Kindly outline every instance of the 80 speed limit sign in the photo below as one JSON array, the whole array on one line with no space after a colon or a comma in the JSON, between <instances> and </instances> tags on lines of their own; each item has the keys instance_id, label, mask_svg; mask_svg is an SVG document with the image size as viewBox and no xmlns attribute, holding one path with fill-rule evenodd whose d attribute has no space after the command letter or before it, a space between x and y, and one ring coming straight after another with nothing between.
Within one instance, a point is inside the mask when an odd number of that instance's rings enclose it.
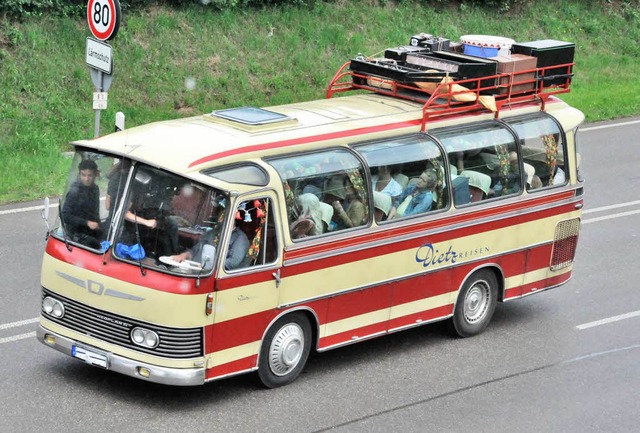
<instances>
[{"instance_id":1,"label":"80 speed limit sign","mask_svg":"<svg viewBox=\"0 0 640 433\"><path fill-rule=\"evenodd\" d=\"M87 11L87 20L91 31L94 37L99 40L104 41L112 39L116 36L120 23L120 9L119 0L88 0Z\"/></svg>"}]
</instances>

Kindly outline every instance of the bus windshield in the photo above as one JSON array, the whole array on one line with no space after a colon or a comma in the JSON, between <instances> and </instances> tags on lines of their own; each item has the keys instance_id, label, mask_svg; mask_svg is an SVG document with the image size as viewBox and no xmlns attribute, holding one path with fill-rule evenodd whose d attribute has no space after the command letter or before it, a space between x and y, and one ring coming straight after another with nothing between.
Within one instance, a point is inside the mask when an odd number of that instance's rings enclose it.
<instances>
[{"instance_id":1,"label":"bus windshield","mask_svg":"<svg viewBox=\"0 0 640 433\"><path fill-rule=\"evenodd\" d=\"M75 154L64 194L61 198L59 217L53 229L52 234L82 248L101 253L113 248L114 257L136 264L174 272L201 274L208 272L213 268L218 236L226 215L227 195L223 192L147 165L109 155L79 150Z\"/></svg>"}]
</instances>

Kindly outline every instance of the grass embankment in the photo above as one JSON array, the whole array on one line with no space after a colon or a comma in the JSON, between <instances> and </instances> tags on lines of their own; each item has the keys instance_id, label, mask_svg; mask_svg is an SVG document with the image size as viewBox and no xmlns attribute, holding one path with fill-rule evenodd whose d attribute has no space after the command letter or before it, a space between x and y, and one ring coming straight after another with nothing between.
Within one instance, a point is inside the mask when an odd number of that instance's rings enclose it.
<instances>
[{"instance_id":1,"label":"grass embankment","mask_svg":"<svg viewBox=\"0 0 640 433\"><path fill-rule=\"evenodd\" d=\"M457 40L463 34L490 34L507 36L520 41L555 39L576 42L576 74L571 93L562 97L585 112L590 121L640 114L640 10L604 1L531 1L525 9L505 13L465 7L433 8L420 1L363 8L362 2L339 2L333 5L318 3L313 9L281 8L218 12L202 6L176 10L160 8L125 14L118 35L111 43L115 61L114 79L109 92L108 109L102 112L101 135L112 131L116 111L124 111L129 127L153 121L202 113L225 107L245 105L269 105L322 98L328 82L342 63L359 52L372 56L387 47L406 44L411 34L423 31ZM70 149L68 141L93 137L94 113L91 109L93 86L85 60L85 41L90 32L84 19L39 17L23 23L0 21L0 158L3 173L0 185L0 203L32 199L60 193L70 161L60 154Z\"/></svg>"}]
</instances>

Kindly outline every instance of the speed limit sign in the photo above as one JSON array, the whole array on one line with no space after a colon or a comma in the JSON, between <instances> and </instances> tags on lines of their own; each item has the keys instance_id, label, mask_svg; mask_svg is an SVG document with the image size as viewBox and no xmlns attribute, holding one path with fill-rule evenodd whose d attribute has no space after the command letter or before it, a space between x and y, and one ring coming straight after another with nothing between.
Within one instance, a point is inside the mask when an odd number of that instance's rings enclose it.
<instances>
[{"instance_id":1,"label":"speed limit sign","mask_svg":"<svg viewBox=\"0 0 640 433\"><path fill-rule=\"evenodd\" d=\"M112 39L116 36L120 23L120 7L119 0L88 0L87 11L87 20L91 31L94 37L99 40L104 41Z\"/></svg>"}]
</instances>

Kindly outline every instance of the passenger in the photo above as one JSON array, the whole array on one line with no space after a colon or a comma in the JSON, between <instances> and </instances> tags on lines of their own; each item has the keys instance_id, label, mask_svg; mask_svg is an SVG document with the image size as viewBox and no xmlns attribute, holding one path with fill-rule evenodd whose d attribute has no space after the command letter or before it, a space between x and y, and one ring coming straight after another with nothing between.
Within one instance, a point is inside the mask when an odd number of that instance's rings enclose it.
<instances>
[{"instance_id":1,"label":"passenger","mask_svg":"<svg viewBox=\"0 0 640 433\"><path fill-rule=\"evenodd\" d=\"M386 220L392 205L392 198L388 195L384 193L376 191L373 191L374 209L374 218L376 222L380 222Z\"/></svg>"},{"instance_id":2,"label":"passenger","mask_svg":"<svg viewBox=\"0 0 640 433\"><path fill-rule=\"evenodd\" d=\"M512 151L508 154L509 162L509 170L506 179L506 185L504 185L505 181L504 176L498 175L498 181L491 189L489 196L492 192L496 196L512 194L521 191L521 183L519 161L517 152Z\"/></svg>"},{"instance_id":3,"label":"passenger","mask_svg":"<svg viewBox=\"0 0 640 433\"><path fill-rule=\"evenodd\" d=\"M332 203L334 210L334 220L336 223L338 230L347 228L356 227L367 223L365 206L359 198L349 178L345 177L343 182L344 194L344 201L336 200Z\"/></svg>"},{"instance_id":4,"label":"passenger","mask_svg":"<svg viewBox=\"0 0 640 433\"><path fill-rule=\"evenodd\" d=\"M323 230L323 234L329 231L331 226L332 218L333 218L334 210L332 206L324 202L319 203L322 213L322 217L321 215Z\"/></svg>"},{"instance_id":5,"label":"passenger","mask_svg":"<svg viewBox=\"0 0 640 433\"><path fill-rule=\"evenodd\" d=\"M430 169L422 172L418 181L416 184L407 186L401 195L394 199L393 204L389 212L388 219L424 213L430 210L433 204L433 191L437 183L437 175L434 170Z\"/></svg>"},{"instance_id":6,"label":"passenger","mask_svg":"<svg viewBox=\"0 0 640 433\"><path fill-rule=\"evenodd\" d=\"M127 226L127 238L123 241L130 244L140 242L149 257L159 258L161 256L168 256L179 252L178 233L178 226L175 218L171 216L171 205L173 197L178 188L171 184L174 179L164 175L152 175L148 173L139 171L136 175L136 182L128 209L125 215L125 220L129 222Z\"/></svg>"},{"instance_id":7,"label":"passenger","mask_svg":"<svg viewBox=\"0 0 640 433\"><path fill-rule=\"evenodd\" d=\"M388 166L379 166L377 174L372 176L372 187L373 191L381 192L386 194L391 197L395 197L399 196L402 192L402 186L395 180L392 178L391 171Z\"/></svg>"},{"instance_id":8,"label":"passenger","mask_svg":"<svg viewBox=\"0 0 640 433\"><path fill-rule=\"evenodd\" d=\"M553 185L561 185L565 183L566 181L566 176L564 171L560 166L556 166L555 173L552 179Z\"/></svg>"},{"instance_id":9,"label":"passenger","mask_svg":"<svg viewBox=\"0 0 640 433\"><path fill-rule=\"evenodd\" d=\"M322 219L322 210L320 206L320 201L317 196L312 193L306 193L300 195L297 199L300 209L300 215L298 219L292 223L290 229L292 238L296 239L308 236L312 236L322 234L324 230Z\"/></svg>"},{"instance_id":10,"label":"passenger","mask_svg":"<svg viewBox=\"0 0 640 433\"><path fill-rule=\"evenodd\" d=\"M100 224L100 213L99 209L100 197L99 187L95 184L95 180L98 174L98 168L96 163L91 160L82 160L78 167L78 178L71 186L65 198L61 213L61 217L65 225L65 229L73 240L95 249L99 249L102 236Z\"/></svg>"}]
</instances>

